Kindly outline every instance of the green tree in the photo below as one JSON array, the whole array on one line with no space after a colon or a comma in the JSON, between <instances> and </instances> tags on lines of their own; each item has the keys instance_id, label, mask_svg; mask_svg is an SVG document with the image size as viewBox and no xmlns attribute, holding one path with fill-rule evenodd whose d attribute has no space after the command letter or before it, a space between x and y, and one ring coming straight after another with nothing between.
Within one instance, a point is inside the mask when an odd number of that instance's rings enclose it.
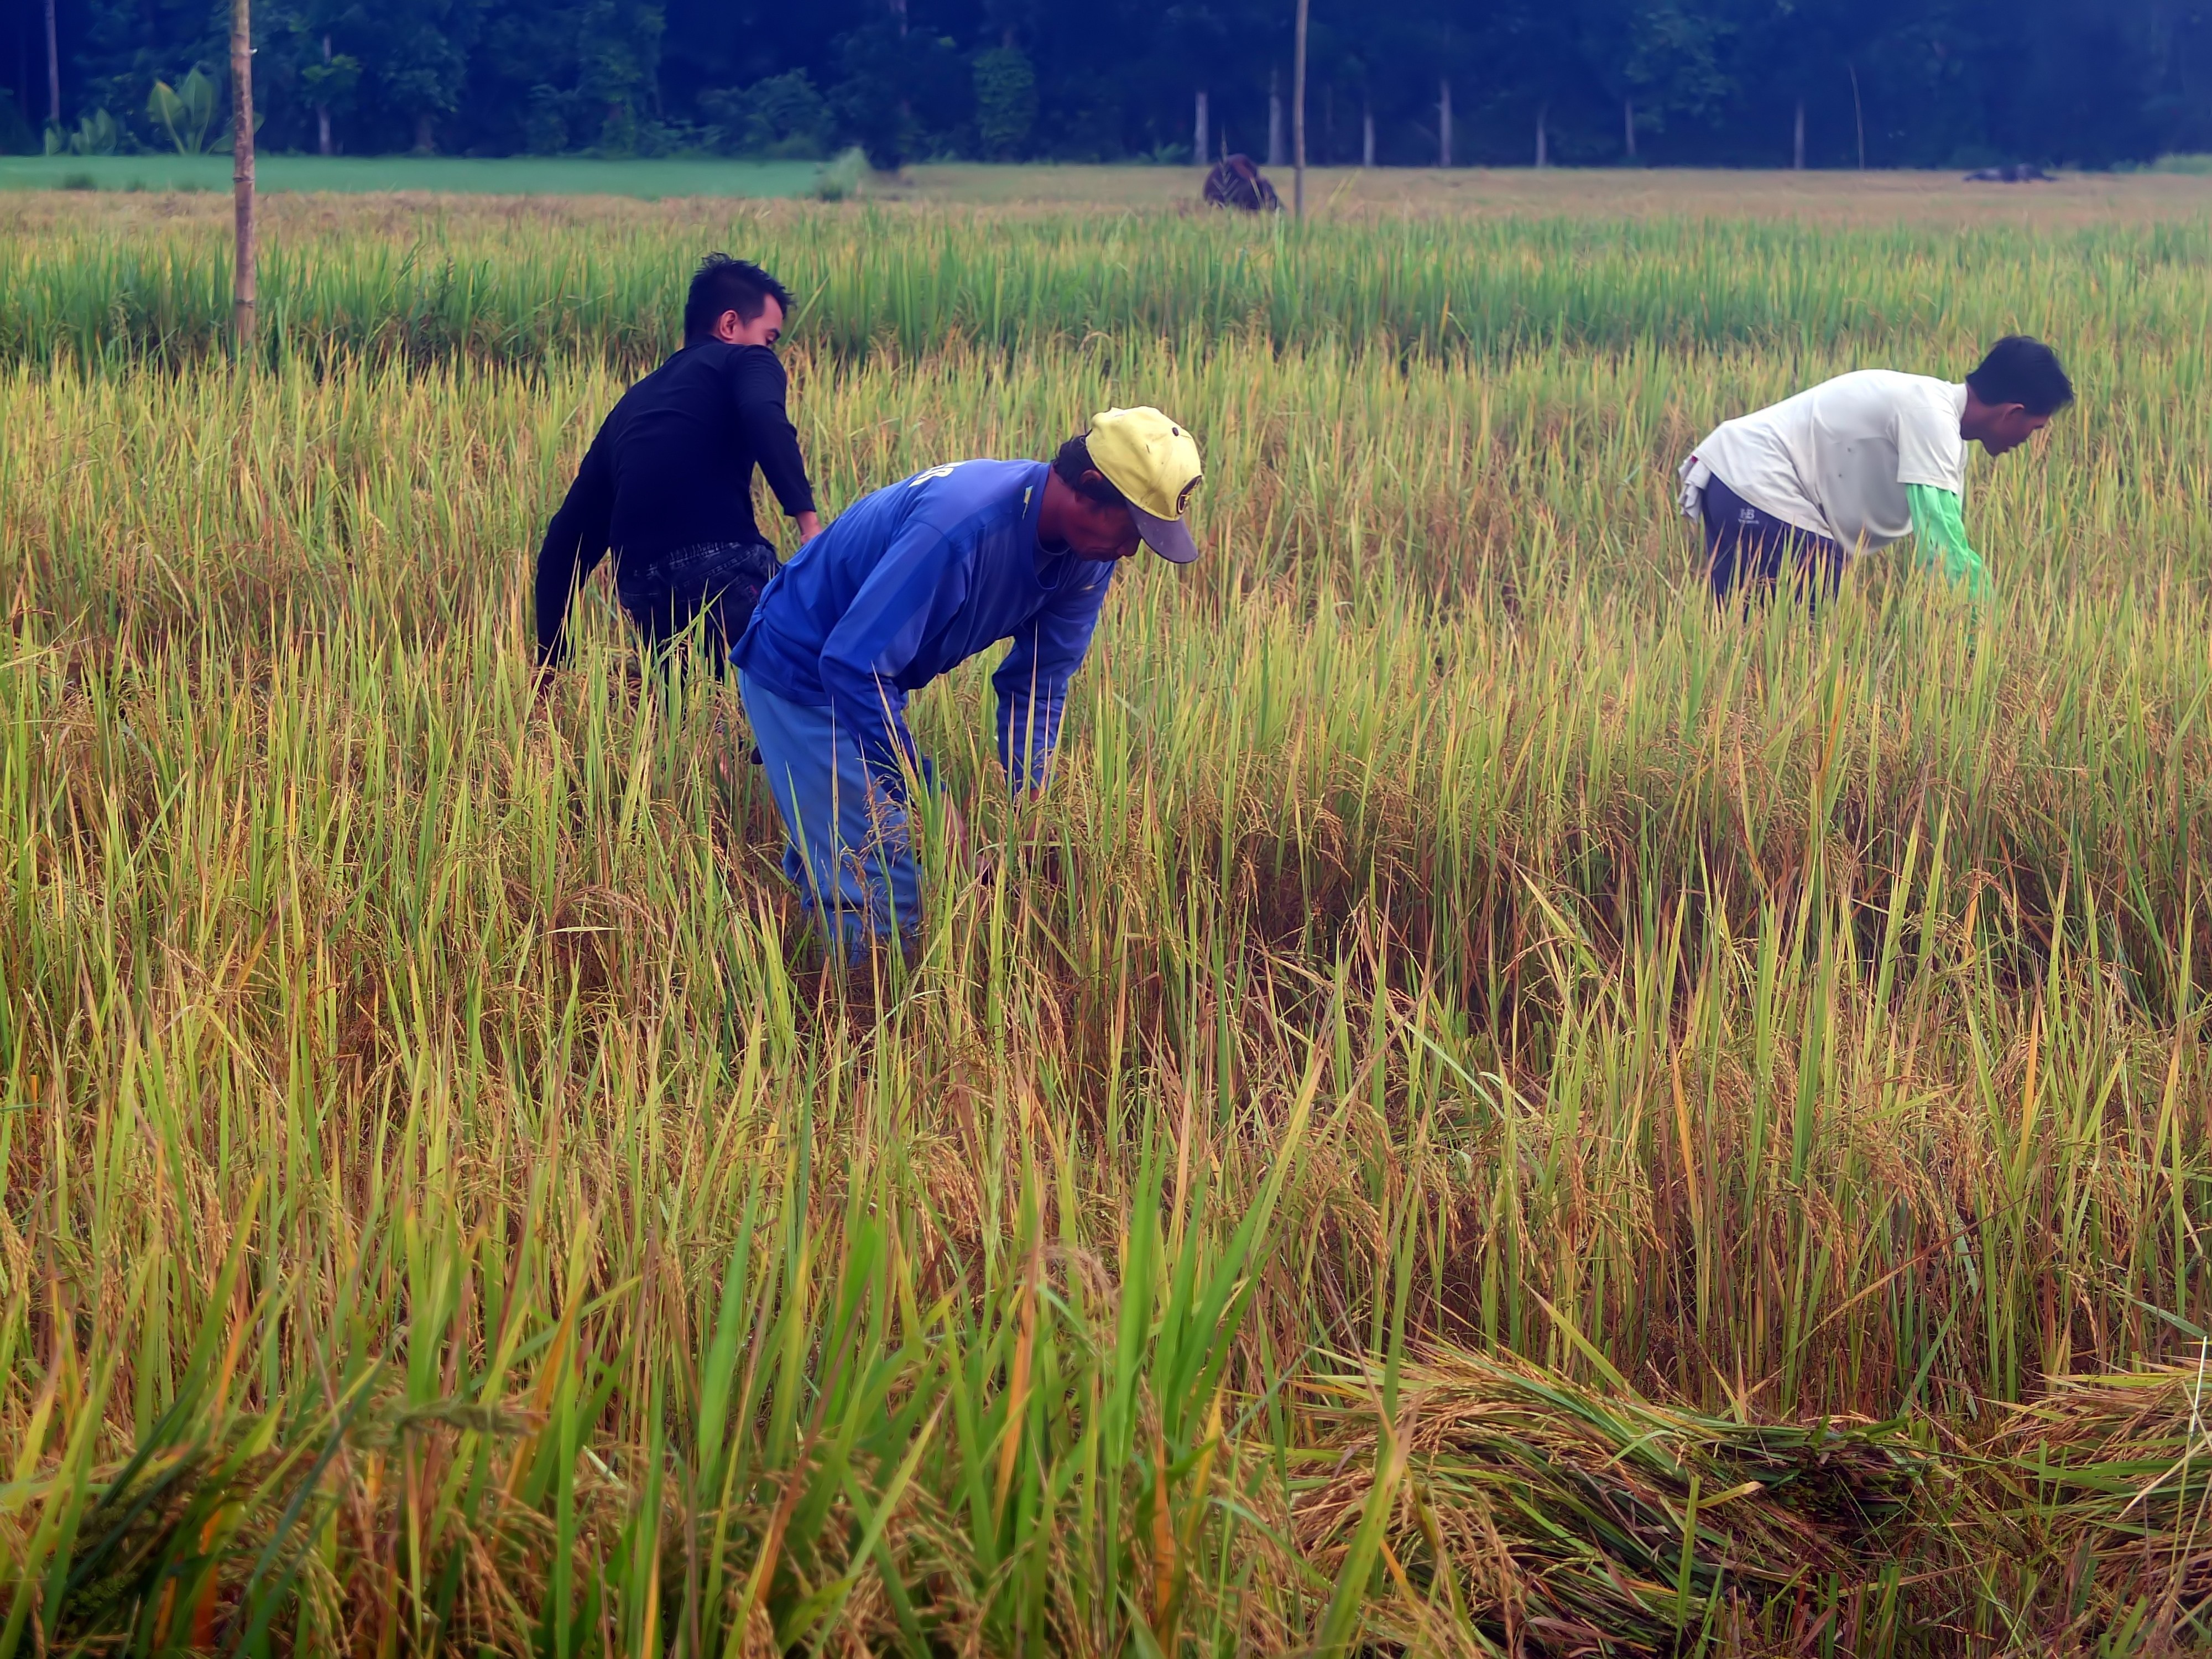
<instances>
[{"instance_id":1,"label":"green tree","mask_svg":"<svg viewBox=\"0 0 2212 1659\"><path fill-rule=\"evenodd\" d=\"M0 87L0 154L33 154L38 147L37 136L20 109L12 89Z\"/></svg>"},{"instance_id":2,"label":"green tree","mask_svg":"<svg viewBox=\"0 0 2212 1659\"><path fill-rule=\"evenodd\" d=\"M158 80L177 84L196 66L217 77L217 90L227 103L227 10L206 0L81 0L76 6L62 0L59 8L66 40L70 13L76 14L77 50L64 67L64 83L76 92L75 112L79 116L95 109L125 112L131 125L116 125L115 147L125 150L149 142L165 149L170 142L156 124L141 120Z\"/></svg>"},{"instance_id":3,"label":"green tree","mask_svg":"<svg viewBox=\"0 0 2212 1659\"><path fill-rule=\"evenodd\" d=\"M1738 85L1760 89L1763 94L1741 115L1755 122L1767 109L1773 112L1777 141L1786 136L1791 167L1802 169L1817 153L1835 160L1856 160L1858 119L1849 89L1856 63L1880 21L1878 13L1862 0L1770 0L1747 9L1733 39ZM1824 110L1828 117L1827 142L1822 144L1812 128L1809 110Z\"/></svg>"},{"instance_id":4,"label":"green tree","mask_svg":"<svg viewBox=\"0 0 2212 1659\"><path fill-rule=\"evenodd\" d=\"M413 149L419 154L435 153L437 122L459 110L468 70L468 57L482 17L477 0L390 0L379 9L380 24L369 32L382 43L364 58L379 102L411 131Z\"/></svg>"},{"instance_id":5,"label":"green tree","mask_svg":"<svg viewBox=\"0 0 2212 1659\"><path fill-rule=\"evenodd\" d=\"M334 124L350 113L362 79L362 60L353 52L334 50L332 8L325 2L312 10L294 12L294 59L297 63L301 99L315 117L318 154L327 155L335 153Z\"/></svg>"},{"instance_id":6,"label":"green tree","mask_svg":"<svg viewBox=\"0 0 2212 1659\"><path fill-rule=\"evenodd\" d=\"M637 150L641 124L659 115L656 78L665 26L660 6L641 0L588 0L575 14L576 91L580 106L599 117L598 148L605 154L627 155Z\"/></svg>"},{"instance_id":7,"label":"green tree","mask_svg":"<svg viewBox=\"0 0 2212 1659\"><path fill-rule=\"evenodd\" d=\"M858 138L880 165L927 153L1111 158L1188 154L1205 93L1208 148L1263 149L1271 71L1288 71L1290 0L815 0L802 8L755 0L257 0L257 97L273 148L380 149L659 151L673 143L799 154ZM1316 0L1309 76L1309 146L1334 160L1364 159L1371 123L1376 161L1429 164L1443 154L1448 99L1455 161L1607 161L1662 133L1665 159L1765 166L1806 159L1854 161L1862 115L1870 161L1937 166L1975 158L2116 163L2176 147L2212 148L2212 0L1370 0L1352 9ZM174 146L156 83L178 94L196 67L228 100L221 0L57 0L64 145L89 112L118 112L118 146ZM0 30L0 82L44 115L45 30Z\"/></svg>"},{"instance_id":8,"label":"green tree","mask_svg":"<svg viewBox=\"0 0 2212 1659\"><path fill-rule=\"evenodd\" d=\"M700 96L700 108L712 124L714 143L727 153L786 158L816 158L825 155L831 143L833 121L830 105L805 70L763 78L744 88L711 90Z\"/></svg>"},{"instance_id":9,"label":"green tree","mask_svg":"<svg viewBox=\"0 0 2212 1659\"><path fill-rule=\"evenodd\" d=\"M1723 65L1726 44L1736 23L1719 4L1698 5L1692 0L1583 0L1578 46L1592 76L1621 112L1623 154L1630 161L1639 159L1638 133L1664 131L1671 118L1710 118L1721 112L1734 88Z\"/></svg>"},{"instance_id":10,"label":"green tree","mask_svg":"<svg viewBox=\"0 0 2212 1659\"><path fill-rule=\"evenodd\" d=\"M974 97L970 72L951 38L909 29L902 15L896 14L871 21L840 38L838 56L843 76L830 95L840 127L866 152L872 166L882 170L894 170L915 155L935 149L959 148L963 134L972 141Z\"/></svg>"},{"instance_id":11,"label":"green tree","mask_svg":"<svg viewBox=\"0 0 2212 1659\"><path fill-rule=\"evenodd\" d=\"M981 153L991 159L1009 160L1024 154L1038 108L1036 73L1029 58L1016 46L1002 46L979 52L974 62L973 74L976 113L975 130Z\"/></svg>"}]
</instances>

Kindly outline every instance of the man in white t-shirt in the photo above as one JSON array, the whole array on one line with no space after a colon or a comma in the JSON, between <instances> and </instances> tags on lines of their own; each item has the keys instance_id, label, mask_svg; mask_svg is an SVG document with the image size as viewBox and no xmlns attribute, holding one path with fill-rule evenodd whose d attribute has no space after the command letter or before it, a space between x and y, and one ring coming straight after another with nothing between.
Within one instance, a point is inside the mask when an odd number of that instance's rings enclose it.
<instances>
[{"instance_id":1,"label":"man in white t-shirt","mask_svg":"<svg viewBox=\"0 0 2212 1659\"><path fill-rule=\"evenodd\" d=\"M1703 523L1710 576L1717 603L1770 592L1786 577L1795 590L1814 601L1833 593L1849 560L1913 535L1923 568L1939 568L1980 598L1990 588L1987 568L1966 540L1961 510L1968 441L1979 441L1993 457L2018 447L2074 398L2072 387L2051 349L2026 336L2001 338L1963 384L1881 369L1843 374L1769 408L1723 423L1681 465L1683 513Z\"/></svg>"}]
</instances>

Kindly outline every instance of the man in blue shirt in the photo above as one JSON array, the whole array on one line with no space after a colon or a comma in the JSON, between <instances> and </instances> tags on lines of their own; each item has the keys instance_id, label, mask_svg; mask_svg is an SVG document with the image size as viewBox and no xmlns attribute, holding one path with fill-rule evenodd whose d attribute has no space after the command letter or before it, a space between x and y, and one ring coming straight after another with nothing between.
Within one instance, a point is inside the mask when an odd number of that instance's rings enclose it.
<instances>
[{"instance_id":1,"label":"man in blue shirt","mask_svg":"<svg viewBox=\"0 0 2212 1659\"><path fill-rule=\"evenodd\" d=\"M1014 642L997 672L999 756L1018 789L1045 783L1070 680L1085 657L1116 565L1144 544L1177 565L1199 556L1184 514L1201 474L1195 440L1156 409L1105 410L1049 463L975 459L935 467L863 498L800 550L764 588L750 625L732 653L753 732L789 838L784 869L820 919L835 952L912 931L919 921L919 881L904 805L910 782L933 777L903 719L908 696L1000 640Z\"/></svg>"}]
</instances>

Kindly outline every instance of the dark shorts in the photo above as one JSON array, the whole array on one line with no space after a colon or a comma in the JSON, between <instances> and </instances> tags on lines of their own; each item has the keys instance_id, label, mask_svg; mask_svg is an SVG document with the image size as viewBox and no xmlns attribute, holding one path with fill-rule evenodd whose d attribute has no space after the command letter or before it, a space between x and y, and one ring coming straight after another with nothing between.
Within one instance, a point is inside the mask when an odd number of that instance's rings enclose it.
<instances>
[{"instance_id":1,"label":"dark shorts","mask_svg":"<svg viewBox=\"0 0 2212 1659\"><path fill-rule=\"evenodd\" d=\"M1725 607L1734 597L1743 605L1769 597L1786 580L1793 594L1814 605L1834 595L1840 585L1845 558L1838 544L1772 516L1743 501L1716 475L1704 487L1702 513L1710 578L1716 603Z\"/></svg>"},{"instance_id":2,"label":"dark shorts","mask_svg":"<svg viewBox=\"0 0 2212 1659\"><path fill-rule=\"evenodd\" d=\"M657 661L665 659L675 641L697 622L710 671L719 677L726 673L731 647L744 632L763 586L780 566L774 549L764 544L708 544L678 549L645 561L625 561L617 569L617 586L620 600L645 637L649 652Z\"/></svg>"}]
</instances>

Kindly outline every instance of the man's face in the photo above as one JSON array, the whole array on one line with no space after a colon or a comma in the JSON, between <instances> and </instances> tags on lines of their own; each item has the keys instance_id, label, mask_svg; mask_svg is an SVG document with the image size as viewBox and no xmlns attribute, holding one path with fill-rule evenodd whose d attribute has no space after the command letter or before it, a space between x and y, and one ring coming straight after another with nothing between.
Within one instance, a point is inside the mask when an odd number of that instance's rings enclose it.
<instances>
[{"instance_id":1,"label":"man's face","mask_svg":"<svg viewBox=\"0 0 2212 1659\"><path fill-rule=\"evenodd\" d=\"M1980 441L1988 453L1993 456L2002 455L2017 448L2049 425L2051 416L2031 414L2021 404L2007 404L1993 409Z\"/></svg>"},{"instance_id":2,"label":"man's face","mask_svg":"<svg viewBox=\"0 0 2212 1659\"><path fill-rule=\"evenodd\" d=\"M1126 503L1105 504L1070 490L1069 507L1063 522L1067 550L1079 557L1101 562L1114 562L1132 556L1142 544L1134 519Z\"/></svg>"},{"instance_id":3,"label":"man's face","mask_svg":"<svg viewBox=\"0 0 2212 1659\"><path fill-rule=\"evenodd\" d=\"M767 297L759 313L749 322L742 319L734 309L725 312L718 321L714 337L729 344L772 347L779 342L785 319L782 305L772 295Z\"/></svg>"}]
</instances>

